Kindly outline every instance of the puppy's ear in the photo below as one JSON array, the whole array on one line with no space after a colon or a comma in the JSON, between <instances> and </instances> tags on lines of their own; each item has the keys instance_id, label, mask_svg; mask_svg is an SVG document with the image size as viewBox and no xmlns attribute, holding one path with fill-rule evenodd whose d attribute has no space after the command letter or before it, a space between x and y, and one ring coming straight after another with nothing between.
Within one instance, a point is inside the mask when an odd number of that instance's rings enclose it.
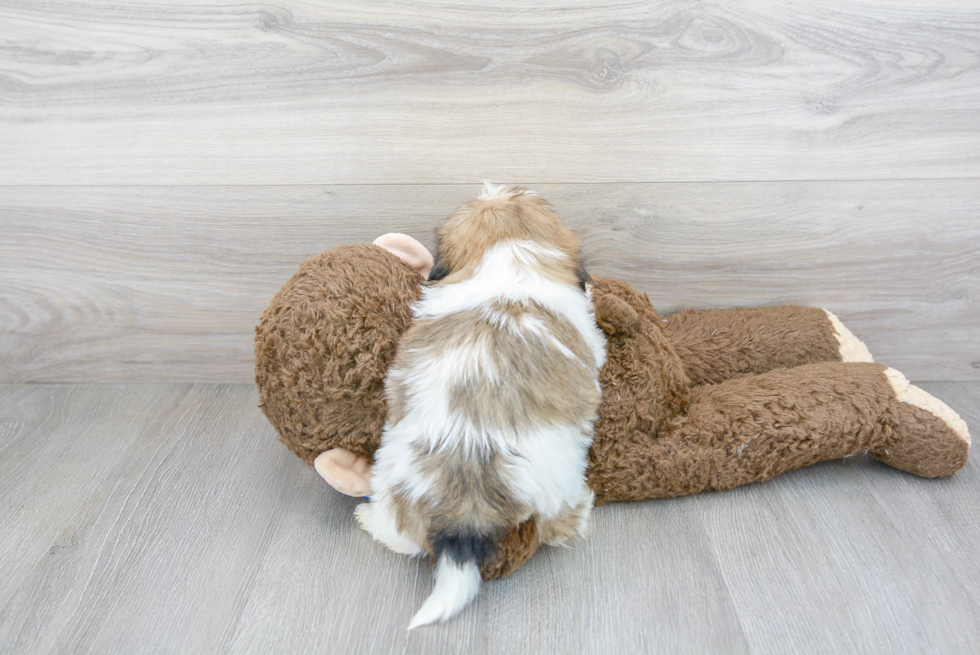
<instances>
[{"instance_id":1,"label":"puppy's ear","mask_svg":"<svg viewBox=\"0 0 980 655\"><path fill-rule=\"evenodd\" d=\"M435 251L435 260L432 268L429 274L428 281L432 282L440 280L446 277L450 272L449 268L444 262L441 256L442 248L442 236L439 236Z\"/></svg>"},{"instance_id":2,"label":"puppy's ear","mask_svg":"<svg viewBox=\"0 0 980 655\"><path fill-rule=\"evenodd\" d=\"M585 267L584 263L580 260L576 269L576 275L578 279L580 288L585 291L587 284L592 282L592 279Z\"/></svg>"},{"instance_id":3,"label":"puppy's ear","mask_svg":"<svg viewBox=\"0 0 980 655\"><path fill-rule=\"evenodd\" d=\"M428 281L431 282L443 279L450 273L449 268L441 261L436 261L429 274Z\"/></svg>"}]
</instances>

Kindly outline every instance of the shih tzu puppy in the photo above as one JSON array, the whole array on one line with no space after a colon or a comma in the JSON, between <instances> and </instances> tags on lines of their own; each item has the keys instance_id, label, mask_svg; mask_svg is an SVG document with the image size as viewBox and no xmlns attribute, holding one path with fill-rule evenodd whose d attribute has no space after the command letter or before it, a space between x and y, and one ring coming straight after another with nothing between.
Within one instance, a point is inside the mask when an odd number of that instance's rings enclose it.
<instances>
[{"instance_id":1,"label":"shih tzu puppy","mask_svg":"<svg viewBox=\"0 0 980 655\"><path fill-rule=\"evenodd\" d=\"M372 498L355 510L359 521L378 541L403 554L431 554L437 562L435 589L412 620L408 629L453 617L475 597L480 585L480 563L494 556L495 543L511 528L533 517L543 543L565 544L586 529L594 499L584 477L600 398L599 373L605 358L605 340L594 318L587 274L579 258L579 238L562 224L547 202L525 189L486 185L480 197L458 208L436 232L440 240L437 261L421 298L413 308L415 322L402 338L386 381L388 417L372 473Z\"/></svg>"}]
</instances>

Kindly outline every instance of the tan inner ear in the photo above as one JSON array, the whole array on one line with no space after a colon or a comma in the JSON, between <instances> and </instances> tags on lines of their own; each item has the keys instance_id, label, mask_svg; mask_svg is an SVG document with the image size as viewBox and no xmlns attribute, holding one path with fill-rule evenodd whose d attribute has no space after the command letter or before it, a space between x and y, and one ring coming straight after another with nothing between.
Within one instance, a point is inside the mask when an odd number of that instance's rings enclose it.
<instances>
[{"instance_id":1,"label":"tan inner ear","mask_svg":"<svg viewBox=\"0 0 980 655\"><path fill-rule=\"evenodd\" d=\"M314 468L334 489L346 495L357 497L363 497L371 494L370 480L372 463L367 459L342 448L335 448L322 453L314 460Z\"/></svg>"},{"instance_id":2,"label":"tan inner ear","mask_svg":"<svg viewBox=\"0 0 980 655\"><path fill-rule=\"evenodd\" d=\"M421 243L409 236L399 233L388 233L375 239L374 244L398 256L401 260L420 273L423 278L427 280L434 263L433 256Z\"/></svg>"}]
</instances>

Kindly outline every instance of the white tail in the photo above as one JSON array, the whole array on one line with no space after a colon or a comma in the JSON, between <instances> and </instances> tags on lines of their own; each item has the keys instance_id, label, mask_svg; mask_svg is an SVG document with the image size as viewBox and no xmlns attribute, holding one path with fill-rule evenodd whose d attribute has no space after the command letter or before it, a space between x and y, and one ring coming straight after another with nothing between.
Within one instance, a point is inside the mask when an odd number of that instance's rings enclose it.
<instances>
[{"instance_id":1,"label":"white tail","mask_svg":"<svg viewBox=\"0 0 980 655\"><path fill-rule=\"evenodd\" d=\"M408 630L438 621L443 621L456 615L477 595L481 582L479 567L475 561L458 564L445 553L440 556L436 572L434 590L410 622Z\"/></svg>"}]
</instances>

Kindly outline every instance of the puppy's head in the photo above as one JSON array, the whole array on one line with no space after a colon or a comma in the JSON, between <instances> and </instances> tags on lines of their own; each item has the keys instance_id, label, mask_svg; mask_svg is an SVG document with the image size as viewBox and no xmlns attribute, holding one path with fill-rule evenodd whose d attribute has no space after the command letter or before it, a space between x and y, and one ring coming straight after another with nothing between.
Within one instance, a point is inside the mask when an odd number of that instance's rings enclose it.
<instances>
[{"instance_id":1,"label":"puppy's head","mask_svg":"<svg viewBox=\"0 0 980 655\"><path fill-rule=\"evenodd\" d=\"M564 257L543 258L539 263L542 273L558 281L577 284L583 288L589 277L580 259L580 244L577 236L562 223L548 202L522 187L495 186L487 181L480 196L457 209L436 231L439 241L436 263L430 275L430 282L452 277L455 282L470 277L487 251L503 241L518 241L531 242L544 248L562 253Z\"/></svg>"}]
</instances>

